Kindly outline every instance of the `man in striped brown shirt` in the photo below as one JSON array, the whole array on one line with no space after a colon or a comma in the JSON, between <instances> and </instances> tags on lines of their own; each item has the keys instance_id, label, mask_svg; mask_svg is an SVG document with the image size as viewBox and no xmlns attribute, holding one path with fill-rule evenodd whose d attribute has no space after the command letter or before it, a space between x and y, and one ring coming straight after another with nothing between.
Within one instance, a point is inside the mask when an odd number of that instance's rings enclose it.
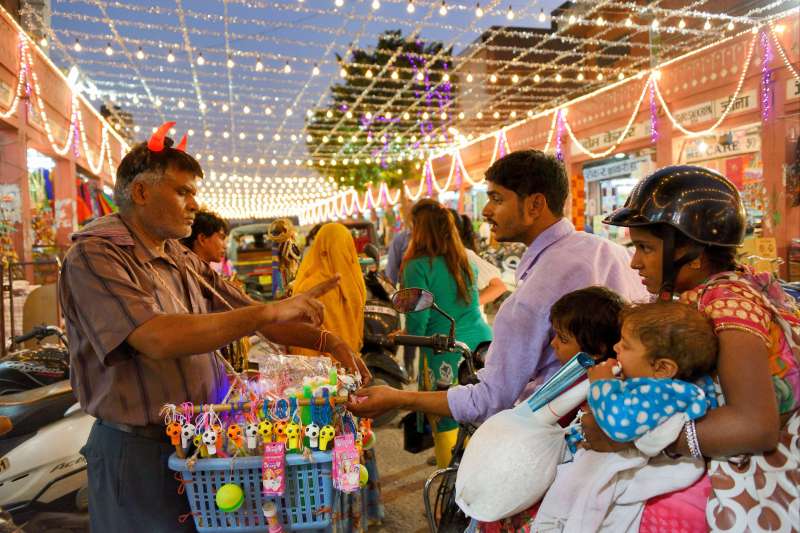
<instances>
[{"instance_id":1,"label":"man in striped brown shirt","mask_svg":"<svg viewBox=\"0 0 800 533\"><path fill-rule=\"evenodd\" d=\"M197 161L161 134L161 148L155 142L136 144L118 167L114 195L120 213L99 218L74 235L62 268L58 290L70 343L71 383L83 409L98 419L83 450L88 466L91 523L93 532L159 532L194 531L193 520L178 523L179 515L189 512L186 498L176 493L177 485L165 464L171 451L158 411L164 403L213 403L221 400L228 386L225 370L211 352L235 340L260 330L275 343L313 347L326 341L326 350L352 370L356 370L351 351L336 336L319 332L324 310L314 298L336 286L338 279L329 280L308 293L273 304L257 304L228 283L176 240L189 235L196 210L197 181L204 175Z\"/></svg>"}]
</instances>

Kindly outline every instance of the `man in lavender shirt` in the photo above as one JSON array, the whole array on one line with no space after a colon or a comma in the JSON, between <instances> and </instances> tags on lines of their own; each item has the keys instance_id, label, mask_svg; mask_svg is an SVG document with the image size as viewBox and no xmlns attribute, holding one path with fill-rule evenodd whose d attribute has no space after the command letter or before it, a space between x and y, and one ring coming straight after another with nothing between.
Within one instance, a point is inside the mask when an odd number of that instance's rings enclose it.
<instances>
[{"instance_id":1,"label":"man in lavender shirt","mask_svg":"<svg viewBox=\"0 0 800 533\"><path fill-rule=\"evenodd\" d=\"M500 411L511 407L530 393L557 369L559 364L550 345L553 334L548 320L551 305L566 293L592 285L606 286L630 301L645 301L648 295L637 273L629 267L630 256L622 246L594 235L576 231L571 222L564 217L564 207L568 194L568 179L561 161L540 151L526 150L511 153L497 161L486 171L488 202L482 213L499 242L520 242L529 246L516 271L517 289L503 304L494 320L493 339L484 367L478 374L480 382L474 385L456 386L441 392L404 391L387 387L370 387L357 392L363 399L349 406L356 415L371 417L393 408L422 411L433 415L450 416L461 422L480 422Z\"/></svg>"}]
</instances>

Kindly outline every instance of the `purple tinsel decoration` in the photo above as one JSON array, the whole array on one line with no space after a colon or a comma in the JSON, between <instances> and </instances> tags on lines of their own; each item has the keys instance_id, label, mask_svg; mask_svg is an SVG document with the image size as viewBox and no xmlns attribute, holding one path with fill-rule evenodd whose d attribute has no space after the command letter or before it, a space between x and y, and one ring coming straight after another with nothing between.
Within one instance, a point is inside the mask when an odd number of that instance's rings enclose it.
<instances>
[{"instance_id":1,"label":"purple tinsel decoration","mask_svg":"<svg viewBox=\"0 0 800 533\"><path fill-rule=\"evenodd\" d=\"M80 158L79 145L78 141L80 132L79 130L80 124L77 119L77 110L73 110L73 115L72 119L75 126L73 131L72 144L72 148L73 154L76 158Z\"/></svg>"},{"instance_id":2,"label":"purple tinsel decoration","mask_svg":"<svg viewBox=\"0 0 800 533\"><path fill-rule=\"evenodd\" d=\"M505 130L501 130L498 136L498 158L503 158L506 154L505 146L506 142Z\"/></svg>"},{"instance_id":3,"label":"purple tinsel decoration","mask_svg":"<svg viewBox=\"0 0 800 533\"><path fill-rule=\"evenodd\" d=\"M427 195L428 197L432 196L433 192L432 173L433 175L432 166L429 160L425 166L426 181Z\"/></svg>"},{"instance_id":4,"label":"purple tinsel decoration","mask_svg":"<svg viewBox=\"0 0 800 533\"><path fill-rule=\"evenodd\" d=\"M760 43L762 52L761 85L761 116L763 121L767 121L770 113L770 93L771 73L769 66L773 58L772 51L768 36L766 31L760 32Z\"/></svg>"},{"instance_id":5,"label":"purple tinsel decoration","mask_svg":"<svg viewBox=\"0 0 800 533\"><path fill-rule=\"evenodd\" d=\"M651 143L655 144L658 139L658 122L656 101L655 94L655 80L651 79L649 88L650 98L650 114L651 136Z\"/></svg>"},{"instance_id":6,"label":"purple tinsel decoration","mask_svg":"<svg viewBox=\"0 0 800 533\"><path fill-rule=\"evenodd\" d=\"M455 185L456 189L460 189L461 187L463 178L462 178L460 166L461 168L461 166L458 161L456 161L455 168ZM456 157L455 155L452 157Z\"/></svg>"},{"instance_id":7,"label":"purple tinsel decoration","mask_svg":"<svg viewBox=\"0 0 800 533\"><path fill-rule=\"evenodd\" d=\"M561 161L563 161L562 140L564 126L563 119L563 114L562 110L559 110L557 120L556 143L555 156Z\"/></svg>"}]
</instances>

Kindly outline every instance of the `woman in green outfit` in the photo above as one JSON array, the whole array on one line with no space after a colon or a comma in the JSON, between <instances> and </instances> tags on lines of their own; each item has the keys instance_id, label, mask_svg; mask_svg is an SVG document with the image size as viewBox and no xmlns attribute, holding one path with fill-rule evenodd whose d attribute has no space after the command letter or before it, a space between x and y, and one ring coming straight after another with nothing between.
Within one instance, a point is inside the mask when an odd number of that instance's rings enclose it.
<instances>
[{"instance_id":1,"label":"woman in green outfit","mask_svg":"<svg viewBox=\"0 0 800 533\"><path fill-rule=\"evenodd\" d=\"M438 202L431 200L421 200L412 209L412 230L411 239L402 265L402 286L424 288L432 293L438 306L456 320L455 337L474 350L480 343L491 340L491 330L480 314L477 285L477 269L468 260L451 214ZM458 353L433 354L429 348L423 348L420 359L419 382L420 390L441 390L457 383L458 369L461 357ZM453 418L430 417L434 435L436 460L439 467L447 466L456 437L458 424ZM436 311L426 310L406 315L406 331L411 335L448 334L450 325L448 321Z\"/></svg>"}]
</instances>

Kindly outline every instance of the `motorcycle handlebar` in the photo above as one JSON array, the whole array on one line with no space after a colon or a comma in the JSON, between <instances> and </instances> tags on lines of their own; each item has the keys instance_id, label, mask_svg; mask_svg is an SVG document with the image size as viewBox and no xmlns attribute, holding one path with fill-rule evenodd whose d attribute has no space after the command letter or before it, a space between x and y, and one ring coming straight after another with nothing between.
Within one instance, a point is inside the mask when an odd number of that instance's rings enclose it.
<instances>
[{"instance_id":1,"label":"motorcycle handlebar","mask_svg":"<svg viewBox=\"0 0 800 533\"><path fill-rule=\"evenodd\" d=\"M28 332L12 338L13 344L20 344L28 340L35 338L41 340L47 337L54 335L61 338L63 334L60 329L52 326L37 326Z\"/></svg>"},{"instance_id":2,"label":"motorcycle handlebar","mask_svg":"<svg viewBox=\"0 0 800 533\"><path fill-rule=\"evenodd\" d=\"M424 336L404 335L396 335L393 339L396 345L427 347L437 350L444 351L448 349L449 341L448 337L443 335Z\"/></svg>"}]
</instances>

